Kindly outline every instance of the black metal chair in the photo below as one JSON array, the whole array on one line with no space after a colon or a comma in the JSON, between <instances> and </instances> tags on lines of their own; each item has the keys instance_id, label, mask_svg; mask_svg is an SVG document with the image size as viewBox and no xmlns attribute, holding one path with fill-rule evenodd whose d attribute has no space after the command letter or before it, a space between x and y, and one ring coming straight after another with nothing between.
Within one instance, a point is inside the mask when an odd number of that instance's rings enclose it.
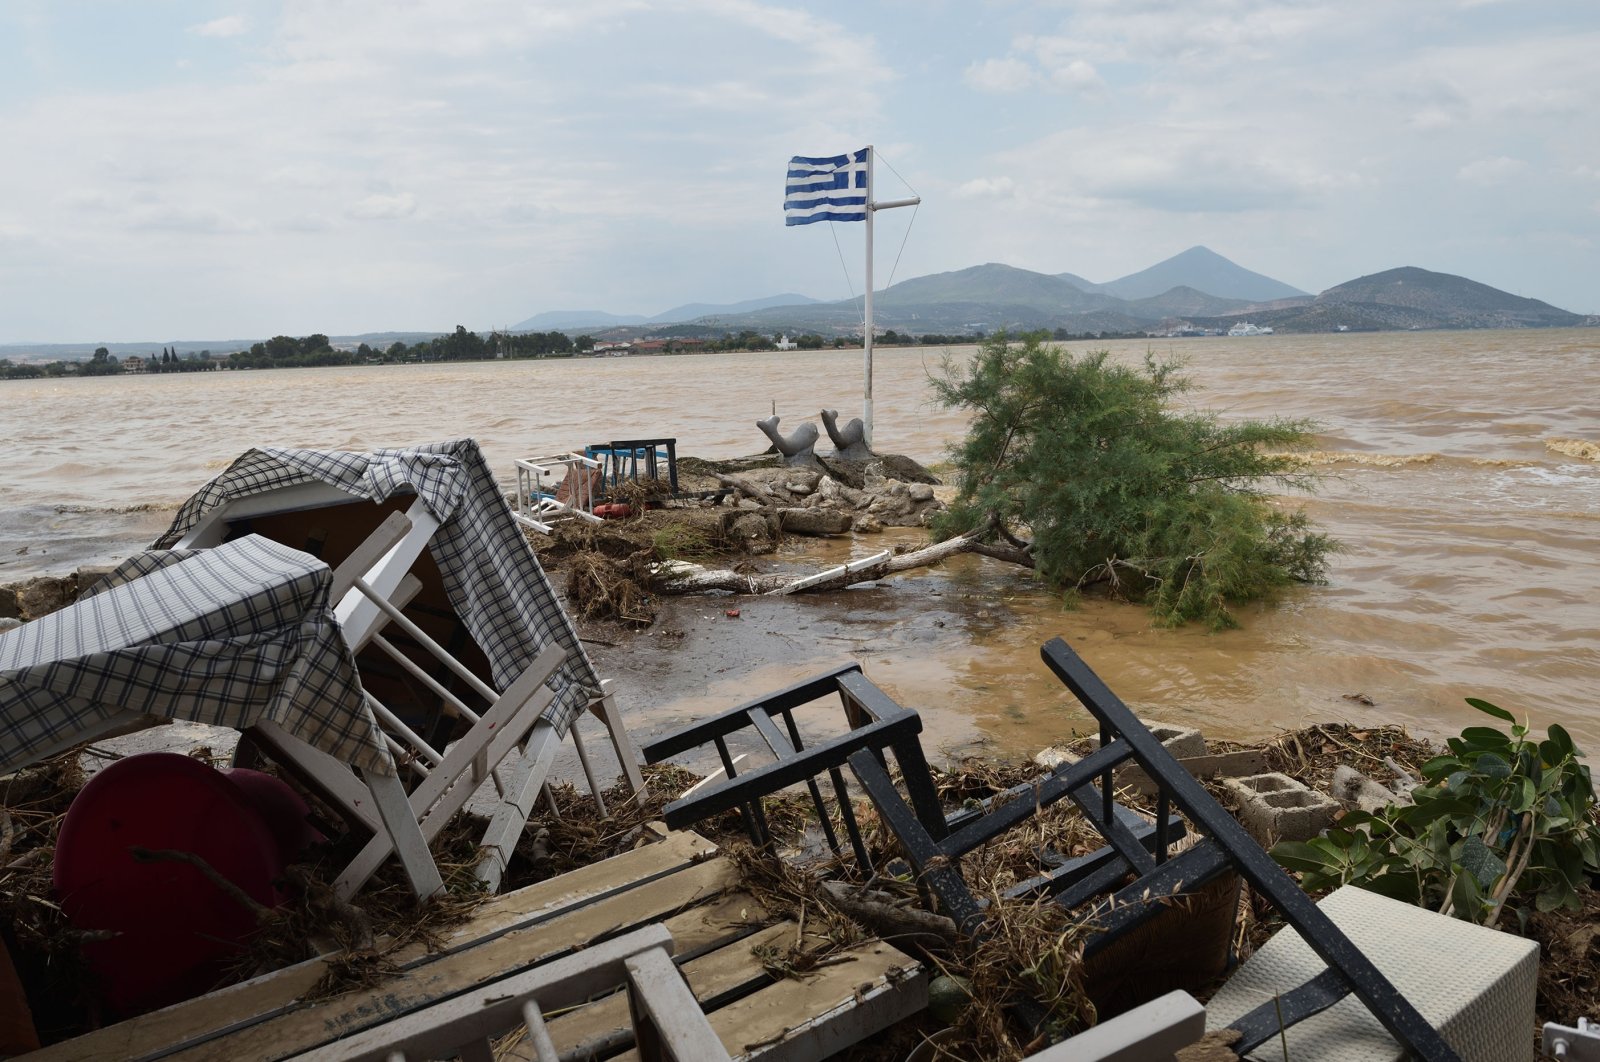
<instances>
[{"instance_id":1,"label":"black metal chair","mask_svg":"<svg viewBox=\"0 0 1600 1062\"><path fill-rule=\"evenodd\" d=\"M1415 1058L1428 1062L1456 1062L1457 1055L1397 990L1059 637L1042 647L1044 661L1100 723L1100 747L1086 757L947 817L941 807L917 737L922 725L916 712L898 705L850 664L767 695L646 744L643 757L652 763L706 744L714 744L728 777L668 806L664 817L671 828L682 828L737 806L754 841L771 841L759 799L802 781L808 786L833 851L839 851L816 777L828 773L857 861L871 869L839 768L848 764L937 904L970 938L983 936L986 906L971 893L960 871L960 860L1055 802L1070 798L1107 843L1095 852L1065 861L1006 890L1006 896L1045 895L1069 911L1089 905L1078 917L1088 931L1084 955L1089 959L1209 882L1234 871L1266 898L1329 965L1326 972L1233 1023L1243 1036L1233 1049L1243 1055L1290 1025L1354 993ZM851 729L807 748L802 745L792 709L837 694ZM1136 762L1157 785L1155 819L1149 821L1116 802L1113 771L1126 762ZM776 757L774 762L737 775L727 738L753 728ZM1202 837L1180 853L1172 849L1188 830L1180 810ZM1022 1004L1018 1015L1035 1027L1043 1017L1040 1007ZM897 758L905 796L887 770L886 750Z\"/></svg>"},{"instance_id":2,"label":"black metal chair","mask_svg":"<svg viewBox=\"0 0 1600 1062\"><path fill-rule=\"evenodd\" d=\"M1290 1026L1353 993L1414 1058L1428 1062L1457 1062L1456 1053L1390 982L1241 826L1143 725L1063 639L1054 638L1040 649L1044 662L1100 723L1101 749L1071 770L1078 774L1098 756L1100 800L1110 807L1111 769L1116 761L1133 758L1158 785L1158 824L1171 806L1177 807L1206 838L1200 845L1166 860L1161 840L1157 842L1156 867L1117 894L1124 897L1155 882L1171 882L1181 873L1200 877L1220 865L1230 866L1266 899L1327 965L1325 972L1232 1023L1244 1035L1233 1047L1241 1056ZM1112 840L1124 858L1132 851Z\"/></svg>"},{"instance_id":3,"label":"black metal chair","mask_svg":"<svg viewBox=\"0 0 1600 1062\"><path fill-rule=\"evenodd\" d=\"M918 737L923 723L916 712L898 705L862 674L858 664L849 663L762 696L643 744L642 755L649 764L707 745L715 746L726 777L668 805L663 814L669 828L680 829L733 808L741 809L751 841L764 846L772 841L760 799L803 781L808 788L830 850L839 855L841 849L818 783L819 776L827 775L854 854L864 867L871 864L851 807L841 769L852 754L863 752L882 768L885 751L893 754L906 780L915 814L927 829L940 837L945 833L944 818ZM795 709L837 697L848 729L806 748L794 715ZM754 730L776 760L739 774L728 744L729 738L742 731Z\"/></svg>"}]
</instances>

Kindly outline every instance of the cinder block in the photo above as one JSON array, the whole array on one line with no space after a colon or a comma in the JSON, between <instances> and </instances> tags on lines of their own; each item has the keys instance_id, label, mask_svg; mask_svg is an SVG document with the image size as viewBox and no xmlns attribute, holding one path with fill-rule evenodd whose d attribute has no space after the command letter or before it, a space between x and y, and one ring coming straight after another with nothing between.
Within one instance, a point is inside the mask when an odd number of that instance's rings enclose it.
<instances>
[{"instance_id":1,"label":"cinder block","mask_svg":"<svg viewBox=\"0 0 1600 1062\"><path fill-rule=\"evenodd\" d=\"M1181 760L1206 755L1207 749L1202 732L1198 729L1159 723L1147 725L1149 730L1174 757ZM1098 748L1100 744L1098 734L1089 736L1088 742L1092 748Z\"/></svg>"},{"instance_id":2,"label":"cinder block","mask_svg":"<svg viewBox=\"0 0 1600 1062\"><path fill-rule=\"evenodd\" d=\"M1242 750L1178 759L1179 764L1198 780L1219 777L1233 777L1258 774L1268 769L1267 756L1259 750ZM1137 764L1126 767L1117 774L1117 784L1135 789L1143 795L1154 795L1159 787Z\"/></svg>"},{"instance_id":3,"label":"cinder block","mask_svg":"<svg viewBox=\"0 0 1600 1062\"><path fill-rule=\"evenodd\" d=\"M1281 773L1269 773L1224 780L1224 785L1235 797L1239 805L1238 818L1255 839L1265 846L1279 840L1304 841L1319 834L1331 824L1341 806L1331 798Z\"/></svg>"}]
</instances>

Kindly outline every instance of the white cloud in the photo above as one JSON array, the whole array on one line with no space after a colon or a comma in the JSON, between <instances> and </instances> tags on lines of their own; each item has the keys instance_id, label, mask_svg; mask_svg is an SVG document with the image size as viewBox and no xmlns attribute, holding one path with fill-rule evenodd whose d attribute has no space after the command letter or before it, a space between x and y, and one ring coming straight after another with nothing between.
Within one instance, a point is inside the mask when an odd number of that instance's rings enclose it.
<instances>
[{"instance_id":1,"label":"white cloud","mask_svg":"<svg viewBox=\"0 0 1600 1062\"><path fill-rule=\"evenodd\" d=\"M1525 161L1505 156L1497 156L1477 160L1463 166L1456 172L1459 179L1468 183L1483 186L1493 186L1502 185L1519 177L1526 173L1530 167Z\"/></svg>"},{"instance_id":2,"label":"white cloud","mask_svg":"<svg viewBox=\"0 0 1600 1062\"><path fill-rule=\"evenodd\" d=\"M248 26L246 19L238 14L222 17L189 27L189 32L198 36L217 38L226 38L239 36L247 32Z\"/></svg>"},{"instance_id":3,"label":"white cloud","mask_svg":"<svg viewBox=\"0 0 1600 1062\"><path fill-rule=\"evenodd\" d=\"M917 40L904 42L901 5L802 6L790 0L482 0L468 7L457 0L258 0L226 19L166 26L91 79L51 4L33 6L36 25L0 15L0 59L15 58L21 91L0 93L0 142L29 165L0 168L0 278L7 293L0 332L34 336L83 327L101 336L486 325L580 303L621 312L786 290L844 295L832 239L818 229L784 230L775 203L782 160L878 143L926 202L899 267L902 277L989 260L1106 278L1199 242L1305 288L1408 261L1472 276L1470 249L1492 248L1500 275L1526 268L1525 291L1558 304L1586 304L1600 261L1529 249L1592 207L1600 163L1581 118L1600 110L1600 32L1578 3L1475 9L1442 0L1014 0L986 6L983 27L960 4L919 7ZM137 298L127 277L136 271L191 285L195 299ZM199 34L247 33L250 61L218 67ZM1482 181L1523 189L1538 178L1539 195L1506 195L1507 211L1483 211ZM383 275L348 264L381 261Z\"/></svg>"},{"instance_id":4,"label":"white cloud","mask_svg":"<svg viewBox=\"0 0 1600 1062\"><path fill-rule=\"evenodd\" d=\"M1104 87L1104 83L1095 67L1087 61L1080 59L1074 59L1049 69L1050 81L1060 87L1076 91L1098 90Z\"/></svg>"},{"instance_id":5,"label":"white cloud","mask_svg":"<svg viewBox=\"0 0 1600 1062\"><path fill-rule=\"evenodd\" d=\"M1039 74L1027 61L1013 57L987 59L971 65L964 71L963 78L972 87L988 92L1018 92L1037 84Z\"/></svg>"},{"instance_id":6,"label":"white cloud","mask_svg":"<svg viewBox=\"0 0 1600 1062\"><path fill-rule=\"evenodd\" d=\"M1014 198L1017 194L1016 184L1008 175L991 178L976 178L963 183L955 188L955 195L961 198L990 200Z\"/></svg>"},{"instance_id":7,"label":"white cloud","mask_svg":"<svg viewBox=\"0 0 1600 1062\"><path fill-rule=\"evenodd\" d=\"M348 212L350 217L363 220L386 220L410 217L416 212L417 205L415 197L409 193L397 193L395 194L375 194L366 196L351 206Z\"/></svg>"}]
</instances>

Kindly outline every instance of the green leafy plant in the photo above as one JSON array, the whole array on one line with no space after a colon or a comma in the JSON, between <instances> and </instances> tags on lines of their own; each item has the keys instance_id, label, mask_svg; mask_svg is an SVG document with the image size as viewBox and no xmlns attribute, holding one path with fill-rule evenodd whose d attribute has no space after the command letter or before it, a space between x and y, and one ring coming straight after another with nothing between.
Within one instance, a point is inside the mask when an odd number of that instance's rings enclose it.
<instances>
[{"instance_id":1,"label":"green leafy plant","mask_svg":"<svg viewBox=\"0 0 1600 1062\"><path fill-rule=\"evenodd\" d=\"M1313 529L1302 512L1281 509L1271 493L1287 488L1310 489L1315 480L1288 450L1309 445L1313 424L1286 419L1222 421L1214 415L1175 408L1176 400L1191 387L1175 363L1118 364L1104 350L1075 357L1032 334L1015 343L1002 334L985 342L970 362L947 361L932 386L941 404L973 411L965 441L952 450L959 495L934 529L943 538L989 526L989 535L1022 552L1043 581L1070 594L1092 585L1150 607L1159 622L1170 626L1197 619L1219 628L1237 624L1230 605L1264 597L1295 581L1320 581L1335 542Z\"/></svg>"},{"instance_id":2,"label":"green leafy plant","mask_svg":"<svg viewBox=\"0 0 1600 1062\"><path fill-rule=\"evenodd\" d=\"M1351 812L1324 835L1307 842L1283 842L1271 851L1282 866L1301 873L1303 884L1312 891L1350 883L1493 928L1508 909L1523 921L1532 910L1579 909L1578 889L1600 866L1600 826L1596 820L1596 799L1589 772L1569 734L1557 724L1549 727L1545 741L1532 741L1528 727L1504 709L1481 699L1468 698L1469 705L1511 726L1509 733L1493 726L1468 727L1446 743L1449 751L1422 766L1423 783L1411 791L1411 806L1392 805L1376 814Z\"/></svg>"}]
</instances>

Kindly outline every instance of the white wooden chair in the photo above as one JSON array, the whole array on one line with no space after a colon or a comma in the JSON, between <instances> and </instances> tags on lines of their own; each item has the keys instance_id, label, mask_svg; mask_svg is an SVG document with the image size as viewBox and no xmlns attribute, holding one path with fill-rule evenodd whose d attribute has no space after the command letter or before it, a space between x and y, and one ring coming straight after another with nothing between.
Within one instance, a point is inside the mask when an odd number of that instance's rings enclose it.
<instances>
[{"instance_id":1,"label":"white wooden chair","mask_svg":"<svg viewBox=\"0 0 1600 1062\"><path fill-rule=\"evenodd\" d=\"M597 500L593 488L601 462L575 452L550 456L516 459L517 485L514 515L519 523L547 535L554 520L570 518L598 524L603 521L591 512Z\"/></svg>"},{"instance_id":2,"label":"white wooden chair","mask_svg":"<svg viewBox=\"0 0 1600 1062\"><path fill-rule=\"evenodd\" d=\"M728 1062L730 1057L671 958L674 943L666 926L654 924L541 966L483 985L450 999L295 1057L324 1062L406 1062L410 1060L459 1058L464 1062L493 1062L494 1041L521 1026L538 1062L557 1062L559 1056L543 1020L544 1013L569 1009L621 984L628 990L637 1052L645 1062Z\"/></svg>"},{"instance_id":3,"label":"white wooden chair","mask_svg":"<svg viewBox=\"0 0 1600 1062\"><path fill-rule=\"evenodd\" d=\"M444 749L437 748L369 692L367 701L397 762L419 778L406 800L406 815L417 828L376 828L398 812L392 791L398 782L386 782L381 804L352 782L350 769L272 724L257 728L253 739L323 792L349 817L372 830L372 838L338 877L335 892L346 898L359 889L392 853L397 854L423 896L422 885L439 886L427 845L485 782L493 784L496 795L477 873L491 891L496 890L561 745L561 735L541 716L554 698L545 681L566 656L558 646L549 645L503 693L494 690L401 611L421 585L409 572L439 524L419 501L406 513L393 513L334 571L332 595L344 638L354 654L371 645L385 653L408 675L438 696L446 711L469 724L466 734ZM480 715L383 634L390 625L397 627L489 705ZM625 775L637 794L644 790L636 754L609 690L588 707L607 726ZM604 814L602 791L576 723L569 730L587 780Z\"/></svg>"}]
</instances>

